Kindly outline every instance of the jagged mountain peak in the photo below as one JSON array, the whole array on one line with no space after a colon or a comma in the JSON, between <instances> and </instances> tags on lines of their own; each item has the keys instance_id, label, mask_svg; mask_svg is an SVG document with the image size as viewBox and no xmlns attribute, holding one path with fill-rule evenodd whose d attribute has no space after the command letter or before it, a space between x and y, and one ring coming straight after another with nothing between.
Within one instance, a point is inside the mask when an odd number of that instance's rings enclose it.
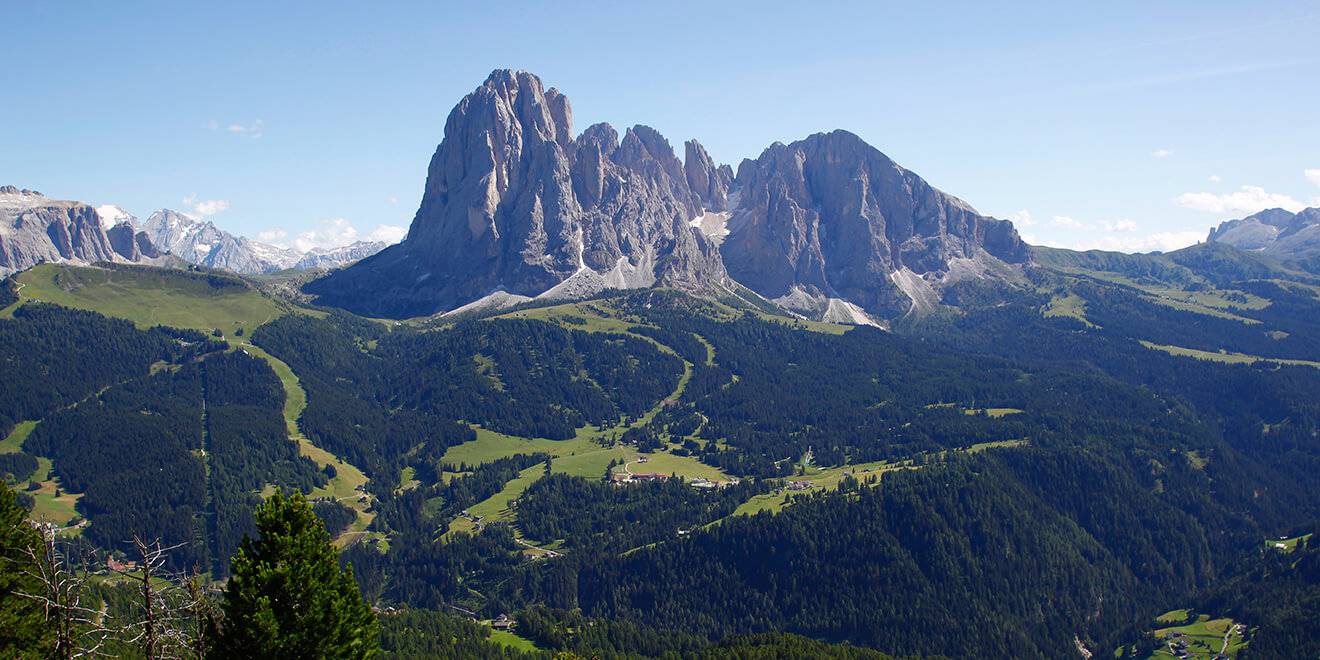
<instances>
[{"instance_id":1,"label":"jagged mountain peak","mask_svg":"<svg viewBox=\"0 0 1320 660\"><path fill-rule=\"evenodd\" d=\"M423 197L405 241L360 264L307 285L324 302L375 315L404 316L448 311L499 291L515 296L587 294L606 288L631 288L662 283L692 290L726 278L715 247L687 223L702 209L669 142L654 129L639 125L626 130L622 138L607 123L593 126L574 138L569 100L528 72L498 70L449 112L443 137L429 165Z\"/></svg>"},{"instance_id":2,"label":"jagged mountain peak","mask_svg":"<svg viewBox=\"0 0 1320 660\"><path fill-rule=\"evenodd\" d=\"M31 197L44 197L44 195L38 191L19 187L11 185L0 186L0 195L28 196Z\"/></svg>"},{"instance_id":3,"label":"jagged mountain peak","mask_svg":"<svg viewBox=\"0 0 1320 660\"><path fill-rule=\"evenodd\" d=\"M733 185L733 171L728 165L717 165L704 148L695 138L685 142L684 169L690 189L701 201L703 208L708 211L721 212L728 210L728 195Z\"/></svg>"}]
</instances>

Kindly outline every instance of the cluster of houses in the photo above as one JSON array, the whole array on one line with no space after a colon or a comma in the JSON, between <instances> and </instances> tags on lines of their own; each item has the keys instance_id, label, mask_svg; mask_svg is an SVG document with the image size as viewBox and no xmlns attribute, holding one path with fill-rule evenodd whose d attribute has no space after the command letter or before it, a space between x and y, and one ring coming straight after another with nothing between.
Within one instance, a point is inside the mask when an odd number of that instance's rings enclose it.
<instances>
[{"instance_id":1,"label":"cluster of houses","mask_svg":"<svg viewBox=\"0 0 1320 660\"><path fill-rule=\"evenodd\" d=\"M459 516L472 522L474 525L473 532L480 532L483 526L483 518L484 517L472 514L467 509L460 512Z\"/></svg>"},{"instance_id":2,"label":"cluster of houses","mask_svg":"<svg viewBox=\"0 0 1320 660\"><path fill-rule=\"evenodd\" d=\"M1194 653L1189 647L1189 638L1184 632L1173 632L1168 637L1166 642L1170 653L1174 656L1181 659L1186 659L1194 657ZM1230 629L1229 634L1235 633L1242 634L1244 630L1243 624L1236 624ZM1215 660L1228 660L1229 656L1225 653L1221 651L1213 656ZM1204 642L1197 642L1197 644L1204 646Z\"/></svg>"},{"instance_id":3,"label":"cluster of houses","mask_svg":"<svg viewBox=\"0 0 1320 660\"><path fill-rule=\"evenodd\" d=\"M1190 653L1188 649L1188 644L1184 634L1180 632L1176 632L1171 635L1168 644L1169 650L1175 657L1182 658L1186 658L1190 657Z\"/></svg>"},{"instance_id":4,"label":"cluster of houses","mask_svg":"<svg viewBox=\"0 0 1320 660\"><path fill-rule=\"evenodd\" d=\"M626 484L630 483L667 480L672 476L657 472L631 472L626 469L620 472L615 472L610 475L610 482L617 484ZM700 477L696 477L688 482L691 487L704 490L715 489L738 483L738 479L731 479L724 482L720 482ZM646 456L638 456L635 462L641 465L650 461Z\"/></svg>"},{"instance_id":5,"label":"cluster of houses","mask_svg":"<svg viewBox=\"0 0 1320 660\"><path fill-rule=\"evenodd\" d=\"M610 478L611 482L618 484L623 484L652 481L665 481L671 477L662 473L614 472ZM698 477L687 482L691 487L702 490L712 490L736 483L737 479L726 482L720 482Z\"/></svg>"},{"instance_id":6,"label":"cluster of houses","mask_svg":"<svg viewBox=\"0 0 1320 660\"><path fill-rule=\"evenodd\" d=\"M670 477L661 473L639 473L617 472L611 475L611 482L618 484L622 484L635 482L656 481L662 481L666 480Z\"/></svg>"},{"instance_id":7,"label":"cluster of houses","mask_svg":"<svg viewBox=\"0 0 1320 660\"><path fill-rule=\"evenodd\" d=\"M106 566L110 571L123 573L127 572L131 572L137 569L138 565L136 561L131 560L123 561L122 562L113 557L111 557L106 560Z\"/></svg>"}]
</instances>

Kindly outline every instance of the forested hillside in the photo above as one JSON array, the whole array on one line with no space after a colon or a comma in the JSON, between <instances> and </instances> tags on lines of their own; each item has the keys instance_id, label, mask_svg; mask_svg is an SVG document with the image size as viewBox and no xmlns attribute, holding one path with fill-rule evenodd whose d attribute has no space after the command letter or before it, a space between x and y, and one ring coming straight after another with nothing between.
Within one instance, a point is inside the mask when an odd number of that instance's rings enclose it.
<instances>
[{"instance_id":1,"label":"forested hillside","mask_svg":"<svg viewBox=\"0 0 1320 660\"><path fill-rule=\"evenodd\" d=\"M718 656L729 653L867 657L865 649L917 655L1048 657L1154 648L1155 616L1188 607L1244 624L1242 653L1266 657L1315 644L1313 544L1303 538L1320 518L1320 396L1320 303L1308 283L1283 279L1207 279L1197 270L1218 253L1143 260L1091 257L1038 273L1036 287L987 306L906 321L893 332L810 322L658 289L552 306L534 304L486 318L384 324L337 312L282 315L225 342L195 331L144 329L87 312L28 302L0 323L4 369L15 395L1 400L8 430L0 468L45 514L65 509L64 532L111 554L137 533L184 545L170 559L179 568L200 564L222 577L241 537L252 532L251 508L275 487L321 493L340 470L360 469L370 481L312 507L339 542L367 599L400 612L381 617L384 649L401 656L549 654ZM503 614L519 625L494 636L480 622ZM1284 535L1297 549L1285 553L1263 544Z\"/></svg>"},{"instance_id":2,"label":"forested hillside","mask_svg":"<svg viewBox=\"0 0 1320 660\"><path fill-rule=\"evenodd\" d=\"M13 417L38 420L17 453L0 455L51 457L51 476L65 492L78 493L77 510L89 523L82 535L102 548L122 552L133 536L186 545L173 557L176 567L208 566L223 576L228 558L251 527L251 508L260 501L257 493L270 484L306 490L326 481L286 438L283 416L284 390L266 364L193 331L135 330L129 323L48 305L27 305L18 310L13 321L0 322L13 372L6 385L24 387L28 396L5 399ZM37 369L19 359L35 360L46 352L54 354Z\"/></svg>"},{"instance_id":3,"label":"forested hillside","mask_svg":"<svg viewBox=\"0 0 1320 660\"><path fill-rule=\"evenodd\" d=\"M572 438L581 426L613 424L621 419L638 417L675 388L682 371L680 360L639 339L569 331L552 324L509 320L461 324L441 332L418 332L404 328L387 333L379 326L339 314L324 319L290 315L259 328L252 340L291 365L310 393L302 421L304 431L319 444L365 468L381 490L394 487L389 481L404 465L437 461L447 448L476 437L466 424L478 424L505 434L561 440Z\"/></svg>"}]
</instances>

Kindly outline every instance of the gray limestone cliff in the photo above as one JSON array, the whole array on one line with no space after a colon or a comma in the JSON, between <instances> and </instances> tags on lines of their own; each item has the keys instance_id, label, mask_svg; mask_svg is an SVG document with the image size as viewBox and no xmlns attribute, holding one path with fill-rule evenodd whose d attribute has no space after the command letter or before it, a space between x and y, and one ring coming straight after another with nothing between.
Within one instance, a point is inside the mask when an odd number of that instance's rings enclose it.
<instances>
[{"instance_id":1,"label":"gray limestone cliff","mask_svg":"<svg viewBox=\"0 0 1320 660\"><path fill-rule=\"evenodd\" d=\"M496 294L502 298L579 297L608 289L665 285L694 291L727 280L716 247L689 224L702 210L703 198L691 189L688 177L667 140L645 125L628 129L621 140L612 127L599 123L575 137L568 98L525 71L498 70L454 108L445 123L444 136L429 165L421 203L404 241L356 264L308 284L306 289L324 303L375 316L402 317L444 312Z\"/></svg>"},{"instance_id":2,"label":"gray limestone cliff","mask_svg":"<svg viewBox=\"0 0 1320 660\"><path fill-rule=\"evenodd\" d=\"M756 159L742 162L736 180L738 204L728 221L728 235L720 247L728 272L737 281L764 296L805 315L842 320L869 318L883 321L909 313L930 311L941 302L941 291L949 285L970 279L1012 280L1016 266L1030 261L1030 252L1010 222L980 215L970 205L933 187L851 133L836 131L814 135L788 145L775 143Z\"/></svg>"},{"instance_id":3,"label":"gray limestone cliff","mask_svg":"<svg viewBox=\"0 0 1320 660\"><path fill-rule=\"evenodd\" d=\"M95 208L81 202L50 199L38 192L11 186L0 186L0 277L46 262L94 263L100 261L122 261L113 248Z\"/></svg>"}]
</instances>

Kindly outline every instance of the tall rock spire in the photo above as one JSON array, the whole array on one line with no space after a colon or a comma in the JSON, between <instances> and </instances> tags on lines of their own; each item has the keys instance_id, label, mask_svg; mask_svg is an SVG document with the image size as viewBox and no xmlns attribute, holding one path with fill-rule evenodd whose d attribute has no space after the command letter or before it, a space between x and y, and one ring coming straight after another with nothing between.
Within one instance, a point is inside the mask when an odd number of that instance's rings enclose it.
<instances>
[{"instance_id":1,"label":"tall rock spire","mask_svg":"<svg viewBox=\"0 0 1320 660\"><path fill-rule=\"evenodd\" d=\"M659 283L693 289L726 277L716 249L687 223L701 211L701 198L690 189L687 176L666 139L643 125L629 130L621 142L609 125L595 125L574 139L570 103L557 89L545 89L538 77L523 71L497 70L453 109L446 122L443 139L430 162L423 197L406 239L401 244L307 286L323 302L374 316L405 317L447 311L500 291L520 297L533 297L566 288L581 296L606 288L631 288Z\"/></svg>"}]
</instances>

